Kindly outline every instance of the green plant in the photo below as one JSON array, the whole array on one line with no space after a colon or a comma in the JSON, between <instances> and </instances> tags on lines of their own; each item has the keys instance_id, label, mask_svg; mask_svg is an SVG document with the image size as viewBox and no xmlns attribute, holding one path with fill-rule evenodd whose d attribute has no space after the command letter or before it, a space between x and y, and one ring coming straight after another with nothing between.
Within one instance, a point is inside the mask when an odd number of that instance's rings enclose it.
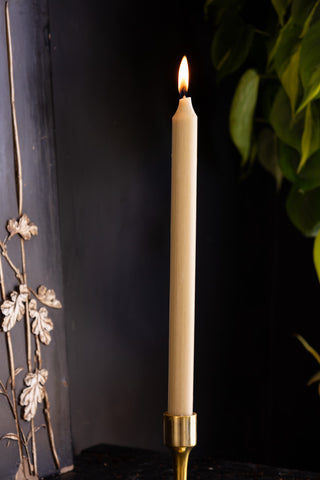
<instances>
[{"instance_id":1,"label":"green plant","mask_svg":"<svg viewBox=\"0 0 320 480\"><path fill-rule=\"evenodd\" d=\"M205 4L205 14L213 23L212 59L219 81L230 74L237 80L230 111L229 126L231 137L241 156L243 169L248 172L257 158L266 170L274 176L278 190L285 178L291 185L286 204L287 213L293 224L306 236L315 238L313 252L314 264L320 281L320 9L320 0L273 0L265 2L256 2L245 0L207 0Z\"/></svg>"},{"instance_id":2,"label":"green plant","mask_svg":"<svg viewBox=\"0 0 320 480\"><path fill-rule=\"evenodd\" d=\"M318 352L300 335L296 335L296 338L300 341L303 346L314 358L318 364L319 366L320 364L320 356ZM319 384L318 385L318 393L320 397L320 370L319 370L310 378L307 384L309 386L315 383Z\"/></svg>"}]
</instances>

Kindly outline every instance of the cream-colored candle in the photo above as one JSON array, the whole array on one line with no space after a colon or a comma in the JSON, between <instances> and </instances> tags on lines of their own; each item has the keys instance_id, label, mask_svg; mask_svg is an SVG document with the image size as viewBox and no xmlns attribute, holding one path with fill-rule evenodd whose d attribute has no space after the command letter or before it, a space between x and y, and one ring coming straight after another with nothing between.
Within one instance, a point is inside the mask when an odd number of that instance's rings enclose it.
<instances>
[{"instance_id":1,"label":"cream-colored candle","mask_svg":"<svg viewBox=\"0 0 320 480\"><path fill-rule=\"evenodd\" d=\"M193 415L194 328L195 269L196 233L196 195L197 173L197 117L192 106L191 98L185 96L188 89L188 67L186 57L181 62L179 73L179 93L184 96L179 101L178 109L172 119L172 154L171 229L170 274L169 346L168 412L171 415Z\"/></svg>"}]
</instances>

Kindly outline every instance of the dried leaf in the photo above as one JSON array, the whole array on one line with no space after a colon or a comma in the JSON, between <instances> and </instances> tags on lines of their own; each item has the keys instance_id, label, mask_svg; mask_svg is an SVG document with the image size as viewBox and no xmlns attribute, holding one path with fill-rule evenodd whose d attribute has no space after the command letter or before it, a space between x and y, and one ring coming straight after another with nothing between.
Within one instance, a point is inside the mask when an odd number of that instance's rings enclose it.
<instances>
[{"instance_id":1,"label":"dried leaf","mask_svg":"<svg viewBox=\"0 0 320 480\"><path fill-rule=\"evenodd\" d=\"M17 435L18 434L12 433L8 433L3 435L0 437L0 440L4 440L5 439L10 440L19 441L19 439Z\"/></svg>"},{"instance_id":2,"label":"dried leaf","mask_svg":"<svg viewBox=\"0 0 320 480\"><path fill-rule=\"evenodd\" d=\"M25 407L23 417L26 421L30 421L33 417L34 419L37 409L37 404L42 402L45 393L44 384L46 383L48 376L48 372L46 369L36 370L36 373L28 373L25 377L24 381L27 386L22 392L20 396L20 404Z\"/></svg>"},{"instance_id":3,"label":"dried leaf","mask_svg":"<svg viewBox=\"0 0 320 480\"><path fill-rule=\"evenodd\" d=\"M49 332L53 329L53 324L52 320L48 316L48 311L45 307L41 307L38 312L37 307L37 303L35 299L32 299L29 304L29 311L30 315L34 320L32 324L32 331L34 334L39 336L41 342L47 345L51 342L51 336Z\"/></svg>"},{"instance_id":4,"label":"dried leaf","mask_svg":"<svg viewBox=\"0 0 320 480\"><path fill-rule=\"evenodd\" d=\"M25 304L28 298L28 290L27 285L23 284L19 286L19 294L15 291L10 293L11 300L6 300L2 303L0 308L2 312L5 317L2 324L3 331L7 332L13 328L17 321L21 320L25 312Z\"/></svg>"},{"instance_id":5,"label":"dried leaf","mask_svg":"<svg viewBox=\"0 0 320 480\"><path fill-rule=\"evenodd\" d=\"M61 303L56 297L55 291L52 289L48 289L46 286L42 285L38 287L38 288L36 296L40 302L50 307L55 308L62 308L62 304Z\"/></svg>"},{"instance_id":6,"label":"dried leaf","mask_svg":"<svg viewBox=\"0 0 320 480\"><path fill-rule=\"evenodd\" d=\"M30 240L32 235L33 236L38 234L38 227L30 221L28 215L24 214L18 220L14 219L10 219L7 224L7 229L10 234L9 239L13 237L15 234L19 234L24 240Z\"/></svg>"}]
</instances>

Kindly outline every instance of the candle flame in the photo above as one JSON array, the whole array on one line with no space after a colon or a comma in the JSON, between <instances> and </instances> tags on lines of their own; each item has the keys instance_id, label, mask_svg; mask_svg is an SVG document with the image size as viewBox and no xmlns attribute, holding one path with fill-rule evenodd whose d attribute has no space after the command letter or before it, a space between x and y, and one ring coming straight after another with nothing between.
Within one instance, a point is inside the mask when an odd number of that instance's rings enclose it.
<instances>
[{"instance_id":1,"label":"candle flame","mask_svg":"<svg viewBox=\"0 0 320 480\"><path fill-rule=\"evenodd\" d=\"M185 95L187 93L189 84L189 73L188 64L186 56L185 55L182 59L179 70L178 81L178 88L179 92L181 95Z\"/></svg>"}]
</instances>

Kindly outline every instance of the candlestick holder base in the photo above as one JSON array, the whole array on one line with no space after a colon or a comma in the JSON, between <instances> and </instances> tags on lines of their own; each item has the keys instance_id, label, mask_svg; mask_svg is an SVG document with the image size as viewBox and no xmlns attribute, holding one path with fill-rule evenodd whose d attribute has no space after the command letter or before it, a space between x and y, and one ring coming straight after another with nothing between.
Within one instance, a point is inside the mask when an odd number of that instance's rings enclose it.
<instances>
[{"instance_id":1,"label":"candlestick holder base","mask_svg":"<svg viewBox=\"0 0 320 480\"><path fill-rule=\"evenodd\" d=\"M163 418L163 425L164 443L172 452L174 467L174 480L187 480L187 472L189 455L192 448L196 445L197 415L195 414L188 416L181 416L171 415L167 413L164 413Z\"/></svg>"}]
</instances>

